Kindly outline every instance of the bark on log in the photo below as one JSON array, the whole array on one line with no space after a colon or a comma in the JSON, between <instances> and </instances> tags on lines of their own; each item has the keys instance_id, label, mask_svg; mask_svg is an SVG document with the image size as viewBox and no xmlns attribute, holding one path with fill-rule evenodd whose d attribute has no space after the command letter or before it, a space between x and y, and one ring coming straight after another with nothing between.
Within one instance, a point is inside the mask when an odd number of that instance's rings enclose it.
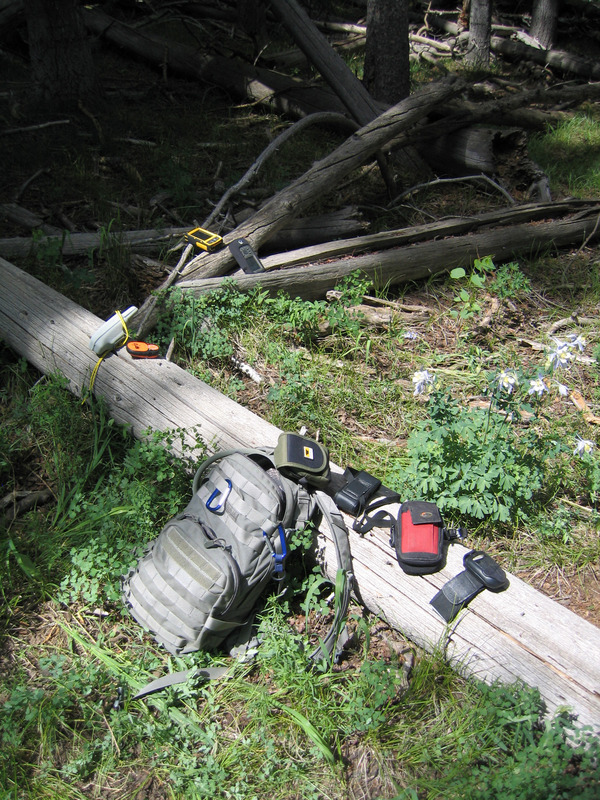
<instances>
[{"instance_id":1,"label":"bark on log","mask_svg":"<svg viewBox=\"0 0 600 800\"><path fill-rule=\"evenodd\" d=\"M554 222L525 224L436 241L423 242L409 246L305 266L274 270L258 274L235 276L240 289L247 291L259 286L273 294L280 291L309 300L321 298L344 278L357 270L371 279L376 286L393 286L448 271L458 266L471 267L475 259L488 254L498 263L549 248L580 246L587 242L600 239L600 219L597 208L595 215L586 219L571 219ZM177 285L183 290L199 295L218 288L221 278L182 279Z\"/></svg>"},{"instance_id":2,"label":"bark on log","mask_svg":"<svg viewBox=\"0 0 600 800\"><path fill-rule=\"evenodd\" d=\"M578 722L600 732L600 630L510 574L510 587L499 595L483 591L449 629L428 603L441 585L462 570L463 545L451 545L444 570L432 576L406 576L398 566L388 542L389 531L375 529L364 537L350 532L356 588L361 602L428 651L441 647L459 671L488 682L521 680L538 688L551 713L568 706L578 717ZM213 448L275 445L279 430L168 361L135 361L121 351L103 361L96 378L95 393L103 397L116 421L131 425L134 434L140 437L149 425L160 431L184 427L189 433L188 442L195 443L198 435ZM0 335L12 349L44 372L63 371L76 395L86 386L96 359L88 347L89 337L103 321L9 263L0 258ZM335 548L326 531L320 537L328 575L336 576ZM341 475L341 468L333 464L334 476Z\"/></svg>"},{"instance_id":3,"label":"bark on log","mask_svg":"<svg viewBox=\"0 0 600 800\"><path fill-rule=\"evenodd\" d=\"M289 220L301 213L313 202L331 192L342 179L370 158L386 143L427 115L432 108L458 91L462 83L451 78L427 86L391 108L355 133L330 154L314 164L307 172L273 197L254 216L223 238L226 244L237 238L246 238L256 250ZM182 271L182 277L204 277L226 274L233 266L233 260L227 249L216 253L197 257Z\"/></svg>"}]
</instances>

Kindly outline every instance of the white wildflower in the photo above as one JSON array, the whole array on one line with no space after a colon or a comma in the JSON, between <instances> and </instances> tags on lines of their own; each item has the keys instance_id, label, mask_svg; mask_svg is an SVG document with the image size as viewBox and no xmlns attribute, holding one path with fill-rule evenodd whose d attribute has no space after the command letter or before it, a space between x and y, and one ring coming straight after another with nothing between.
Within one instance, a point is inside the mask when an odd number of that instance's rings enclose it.
<instances>
[{"instance_id":1,"label":"white wildflower","mask_svg":"<svg viewBox=\"0 0 600 800\"><path fill-rule=\"evenodd\" d=\"M571 344L558 339L554 339L556 346L555 350L551 351L548 355L546 361L546 366L553 369L564 368L569 366L574 357L571 347Z\"/></svg>"},{"instance_id":2,"label":"white wildflower","mask_svg":"<svg viewBox=\"0 0 600 800\"><path fill-rule=\"evenodd\" d=\"M527 394L533 395L534 394L541 398L548 390L548 387L545 382L542 376L538 376L538 378L530 380L530 387Z\"/></svg>"},{"instance_id":3,"label":"white wildflower","mask_svg":"<svg viewBox=\"0 0 600 800\"><path fill-rule=\"evenodd\" d=\"M576 436L576 445L573 451L574 455L578 455L581 457L584 455L591 454L595 448L595 443L589 439L585 439L579 436Z\"/></svg>"},{"instance_id":4,"label":"white wildflower","mask_svg":"<svg viewBox=\"0 0 600 800\"><path fill-rule=\"evenodd\" d=\"M581 335L575 334L571 334L569 338L570 338L569 346L570 348L579 350L582 353L587 343L585 337Z\"/></svg>"},{"instance_id":5,"label":"white wildflower","mask_svg":"<svg viewBox=\"0 0 600 800\"><path fill-rule=\"evenodd\" d=\"M497 379L500 389L506 392L510 395L518 385L518 378L515 372L511 370L504 370L498 374Z\"/></svg>"},{"instance_id":6,"label":"white wildflower","mask_svg":"<svg viewBox=\"0 0 600 800\"><path fill-rule=\"evenodd\" d=\"M428 370L422 370L415 373L412 378L412 381L415 387L414 390L414 395L416 396L424 393L429 386L432 386L435 380L435 375L431 374Z\"/></svg>"}]
</instances>

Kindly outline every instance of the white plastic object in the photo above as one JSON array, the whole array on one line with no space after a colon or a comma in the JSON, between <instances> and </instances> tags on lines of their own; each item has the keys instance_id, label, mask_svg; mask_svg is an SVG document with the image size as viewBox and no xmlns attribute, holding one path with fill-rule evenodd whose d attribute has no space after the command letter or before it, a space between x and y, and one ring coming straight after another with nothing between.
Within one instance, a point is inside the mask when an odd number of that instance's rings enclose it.
<instances>
[{"instance_id":1,"label":"white plastic object","mask_svg":"<svg viewBox=\"0 0 600 800\"><path fill-rule=\"evenodd\" d=\"M119 344L124 338L125 334L122 323L118 315L115 312L91 337L89 343L89 348L99 356L111 350ZM132 306L120 313L126 323L138 311L137 307Z\"/></svg>"}]
</instances>

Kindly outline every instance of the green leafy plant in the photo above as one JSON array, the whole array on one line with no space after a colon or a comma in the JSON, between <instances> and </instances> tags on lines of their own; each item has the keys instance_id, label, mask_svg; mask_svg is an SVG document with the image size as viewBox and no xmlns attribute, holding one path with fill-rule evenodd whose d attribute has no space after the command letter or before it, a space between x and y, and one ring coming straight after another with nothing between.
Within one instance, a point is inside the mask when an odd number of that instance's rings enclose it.
<instances>
[{"instance_id":1,"label":"green leafy plant","mask_svg":"<svg viewBox=\"0 0 600 800\"><path fill-rule=\"evenodd\" d=\"M409 462L407 466L397 465L391 476L394 487L404 493L411 491L417 496L434 500L444 510L480 520L486 518L503 522L527 517L536 506L541 492L551 492L552 476L538 455L543 451L552 464L557 447L533 429L518 430L516 419L504 410L494 410L491 402L487 411L466 408L446 393L437 390L431 394L428 406L429 419L419 423L409 438L408 447Z\"/></svg>"},{"instance_id":2,"label":"green leafy plant","mask_svg":"<svg viewBox=\"0 0 600 800\"><path fill-rule=\"evenodd\" d=\"M479 291L485 286L487 275L495 269L492 259L488 256L481 259L475 259L472 270L468 276L466 270L459 266L450 272L451 279L466 282L469 290L464 285L460 287L454 301L458 308L450 310L450 315L455 318L466 319L478 315L481 311L481 306L478 297Z\"/></svg>"},{"instance_id":3,"label":"green leafy plant","mask_svg":"<svg viewBox=\"0 0 600 800\"><path fill-rule=\"evenodd\" d=\"M523 273L517 262L508 262L497 267L491 280L488 286L490 292L499 298L517 299L530 292L531 288L529 279Z\"/></svg>"}]
</instances>

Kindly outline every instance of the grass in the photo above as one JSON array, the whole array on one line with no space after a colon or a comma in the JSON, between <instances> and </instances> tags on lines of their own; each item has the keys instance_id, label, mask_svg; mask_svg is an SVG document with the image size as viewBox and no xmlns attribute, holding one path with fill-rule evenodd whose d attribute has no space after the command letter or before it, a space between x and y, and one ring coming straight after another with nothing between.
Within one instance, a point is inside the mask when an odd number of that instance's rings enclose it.
<instances>
[{"instance_id":1,"label":"grass","mask_svg":"<svg viewBox=\"0 0 600 800\"><path fill-rule=\"evenodd\" d=\"M584 113L580 112L573 115L570 119L551 128L547 132L531 137L529 147L532 157L546 172L553 186L562 186L567 193L580 198L598 198L600 191L600 121L596 112Z\"/></svg>"},{"instance_id":2,"label":"grass","mask_svg":"<svg viewBox=\"0 0 600 800\"><path fill-rule=\"evenodd\" d=\"M3 350L1 481L4 495L23 483L19 471L25 462L54 493L54 503L4 525L2 652L7 667L1 690L3 759L0 774L6 797L84 797L89 788L126 797L142 789L173 798L239 797L324 798L594 797L596 739L569 748L564 740L575 735L566 716L543 722L540 695L524 686L486 686L460 677L439 654L420 654L407 684L402 660L378 640L379 621L354 608L350 622L355 635L344 667L307 671L305 652L289 620L294 601L268 603L261 620L264 639L256 665L236 668L229 679L211 686L183 686L146 701L132 703L128 695L159 671L223 662L221 657L200 653L180 659L165 656L128 618L119 601L119 577L189 494L191 456L172 463L159 432L140 443L110 422L101 406L81 406L58 377L42 378ZM525 575L560 570L561 576L584 572L599 560L597 454L573 454L574 437L593 438L588 425L566 399L555 393L537 399L527 394L528 380L542 372L548 382L566 380L592 400L599 390L594 327L571 323L555 335L585 334L588 343L563 373L548 370L543 352L516 346L504 333L516 307L524 310L538 289L535 269L513 264L504 268L493 265L469 285L482 309L467 308L456 291L470 276L432 280L418 296L432 312L414 325L397 316L381 331L352 311L366 287L357 275L341 287L343 301L331 304L240 294L231 281L216 293L194 300L174 290L165 300L158 333L165 343L175 337L174 359L243 402L250 396L262 415L293 430L305 423L313 435L318 430L336 462L366 467L400 490L440 501L450 521L470 522L470 544L491 550L505 565ZM432 447L444 447L444 463L465 463L471 450L514 479L504 490L505 505L478 513L487 489L476 482L455 490L447 475L432 470ZM242 355L272 386L257 391L231 369L230 353ZM480 340L473 338L491 292L502 301L497 326ZM547 326L568 313L569 306L539 299ZM511 394L501 392L498 374L512 370L519 382ZM582 320L594 298L582 288L575 296ZM414 373L426 371L436 379L415 395ZM197 321L206 317L219 337L197 336ZM525 458L533 435L541 457L533 463ZM456 419L460 436L443 439L450 419ZM471 399L480 398L485 408L465 411ZM557 349L551 337L538 330L535 337ZM115 709L119 685L124 687L124 701ZM453 507L457 492L470 502ZM435 427L438 412L445 421L442 431Z\"/></svg>"}]
</instances>

